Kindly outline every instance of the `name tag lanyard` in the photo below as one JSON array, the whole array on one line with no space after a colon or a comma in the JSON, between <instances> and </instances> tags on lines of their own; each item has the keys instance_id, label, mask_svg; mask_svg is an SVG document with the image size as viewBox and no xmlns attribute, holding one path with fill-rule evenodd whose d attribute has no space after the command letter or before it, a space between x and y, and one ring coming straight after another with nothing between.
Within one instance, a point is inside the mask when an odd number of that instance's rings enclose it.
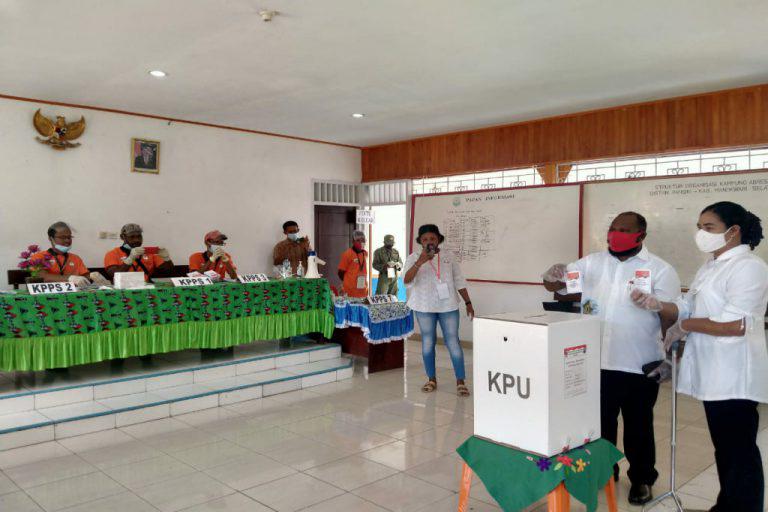
<instances>
[{"instance_id":1,"label":"name tag lanyard","mask_svg":"<svg viewBox=\"0 0 768 512\"><path fill-rule=\"evenodd\" d=\"M441 282L440 258L437 254L437 259L438 263L437 268L436 270L434 266L432 260L429 261L430 265L438 280L439 281Z\"/></svg>"},{"instance_id":2,"label":"name tag lanyard","mask_svg":"<svg viewBox=\"0 0 768 512\"><path fill-rule=\"evenodd\" d=\"M63 264L59 259L58 254L51 249L47 251L54 256L54 258L59 266L59 273L60 275L64 275L69 256L68 252L64 254L64 259Z\"/></svg>"}]
</instances>

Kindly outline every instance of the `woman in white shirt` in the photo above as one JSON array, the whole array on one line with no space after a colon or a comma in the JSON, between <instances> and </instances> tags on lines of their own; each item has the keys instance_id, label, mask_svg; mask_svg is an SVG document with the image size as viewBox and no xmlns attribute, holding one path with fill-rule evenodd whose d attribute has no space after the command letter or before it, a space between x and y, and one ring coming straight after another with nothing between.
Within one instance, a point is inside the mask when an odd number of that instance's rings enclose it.
<instances>
[{"instance_id":1,"label":"woman in white shirt","mask_svg":"<svg viewBox=\"0 0 768 512\"><path fill-rule=\"evenodd\" d=\"M465 383L465 373L463 353L459 340L459 304L457 294L461 296L466 306L467 315L473 319L474 312L459 265L449 251L440 251L439 246L445 239L436 225L428 224L420 227L416 240L420 247L407 258L404 267L404 281L408 294L408 306L415 312L422 339L422 354L428 381L422 388L423 392L433 392L437 387L435 360L436 330L439 321L445 344L449 352L457 381L457 392L459 396L469 396L469 391Z\"/></svg>"},{"instance_id":2,"label":"woman in white shirt","mask_svg":"<svg viewBox=\"0 0 768 512\"><path fill-rule=\"evenodd\" d=\"M640 307L660 311L661 316L677 322L667 332L664 342L666 350L676 341L686 337L677 390L703 401L711 437L714 447L720 487L717 503L710 511L763 512L764 479L760 452L756 442L759 418L757 403L768 403L768 356L764 326L764 318L768 301L768 265L751 251L758 245L763 237L760 219L737 204L730 202L719 202L704 209L700 215L695 241L701 251L712 254L712 258L700 268L687 294L674 303L659 302L655 297L634 293L633 298Z\"/></svg>"}]
</instances>

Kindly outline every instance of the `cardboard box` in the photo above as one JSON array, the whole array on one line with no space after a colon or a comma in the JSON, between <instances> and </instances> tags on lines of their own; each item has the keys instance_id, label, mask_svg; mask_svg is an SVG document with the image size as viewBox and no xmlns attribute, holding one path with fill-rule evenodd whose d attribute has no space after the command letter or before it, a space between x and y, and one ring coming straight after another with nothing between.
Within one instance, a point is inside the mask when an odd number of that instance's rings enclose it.
<instances>
[{"instance_id":1,"label":"cardboard box","mask_svg":"<svg viewBox=\"0 0 768 512\"><path fill-rule=\"evenodd\" d=\"M596 439L600 437L600 320L594 316L557 312L538 312L534 313L509 313L479 317L473 321L474 417L475 435L506 445L545 456L560 454L565 446L576 447L584 444L586 438Z\"/></svg>"},{"instance_id":2,"label":"cardboard box","mask_svg":"<svg viewBox=\"0 0 768 512\"><path fill-rule=\"evenodd\" d=\"M146 283L145 284L144 273L142 272L116 272L114 275L114 287L117 289L131 289L144 288Z\"/></svg>"}]
</instances>

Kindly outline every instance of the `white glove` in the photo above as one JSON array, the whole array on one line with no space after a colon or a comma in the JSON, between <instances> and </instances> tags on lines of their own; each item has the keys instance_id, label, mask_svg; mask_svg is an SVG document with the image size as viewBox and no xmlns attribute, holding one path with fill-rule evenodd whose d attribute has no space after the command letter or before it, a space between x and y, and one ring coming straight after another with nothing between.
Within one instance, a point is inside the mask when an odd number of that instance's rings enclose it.
<instances>
[{"instance_id":1,"label":"white glove","mask_svg":"<svg viewBox=\"0 0 768 512\"><path fill-rule=\"evenodd\" d=\"M93 283L100 286L106 286L111 284L101 273L97 272L91 272L90 274L90 278Z\"/></svg>"},{"instance_id":2,"label":"white glove","mask_svg":"<svg viewBox=\"0 0 768 512\"><path fill-rule=\"evenodd\" d=\"M543 280L549 282L563 282L567 271L566 265L559 263L550 267L542 276Z\"/></svg>"},{"instance_id":3,"label":"white glove","mask_svg":"<svg viewBox=\"0 0 768 512\"><path fill-rule=\"evenodd\" d=\"M169 251L165 248L162 247L158 249L158 256L164 260L165 261L170 261Z\"/></svg>"},{"instance_id":4,"label":"white glove","mask_svg":"<svg viewBox=\"0 0 768 512\"><path fill-rule=\"evenodd\" d=\"M668 352L674 342L679 341L685 338L689 332L682 328L681 323L682 319L678 319L676 323L667 330L664 338L663 343L664 351Z\"/></svg>"},{"instance_id":5,"label":"white glove","mask_svg":"<svg viewBox=\"0 0 768 512\"><path fill-rule=\"evenodd\" d=\"M221 258L222 260L225 256L225 252L221 246L216 246L216 247L213 251L211 258L211 261L215 261Z\"/></svg>"},{"instance_id":6,"label":"white glove","mask_svg":"<svg viewBox=\"0 0 768 512\"><path fill-rule=\"evenodd\" d=\"M660 384L667 381L671 379L672 375L672 365L670 360L666 359L646 376Z\"/></svg>"},{"instance_id":7,"label":"white glove","mask_svg":"<svg viewBox=\"0 0 768 512\"><path fill-rule=\"evenodd\" d=\"M142 247L136 247L131 249L129 255L123 258L123 262L128 265L133 264L136 260L141 258L145 253L145 249Z\"/></svg>"},{"instance_id":8,"label":"white glove","mask_svg":"<svg viewBox=\"0 0 768 512\"><path fill-rule=\"evenodd\" d=\"M662 310L662 304L658 297L652 294L645 293L637 289L635 289L630 292L630 297L635 306L641 309L653 312L658 312Z\"/></svg>"},{"instance_id":9,"label":"white glove","mask_svg":"<svg viewBox=\"0 0 768 512\"><path fill-rule=\"evenodd\" d=\"M68 282L74 285L79 288L82 288L90 285L90 280L84 276L76 275L70 275L68 278Z\"/></svg>"}]
</instances>

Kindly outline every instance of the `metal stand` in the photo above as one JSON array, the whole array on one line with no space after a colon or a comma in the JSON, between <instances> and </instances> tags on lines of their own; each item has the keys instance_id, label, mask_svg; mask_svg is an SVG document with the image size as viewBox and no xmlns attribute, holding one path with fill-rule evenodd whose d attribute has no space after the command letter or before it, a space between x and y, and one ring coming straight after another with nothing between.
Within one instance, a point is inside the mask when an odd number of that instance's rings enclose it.
<instances>
[{"instance_id":1,"label":"metal stand","mask_svg":"<svg viewBox=\"0 0 768 512\"><path fill-rule=\"evenodd\" d=\"M671 348L672 362L672 378L671 382L672 388L672 403L671 426L670 459L670 490L662 495L657 497L643 506L643 512L651 509L667 498L673 498L677 512L684 512L682 504L678 496L676 488L676 437L677 415L677 358L679 342L674 342Z\"/></svg>"}]
</instances>

